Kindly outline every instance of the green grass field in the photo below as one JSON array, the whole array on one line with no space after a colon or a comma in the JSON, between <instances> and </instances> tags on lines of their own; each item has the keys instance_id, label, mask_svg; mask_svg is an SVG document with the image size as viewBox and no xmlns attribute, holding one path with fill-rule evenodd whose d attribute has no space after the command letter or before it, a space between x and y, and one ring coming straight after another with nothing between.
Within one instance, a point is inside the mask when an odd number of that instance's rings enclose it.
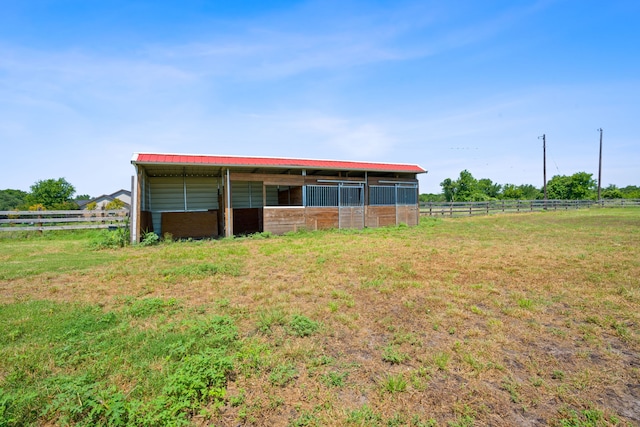
<instances>
[{"instance_id":1,"label":"green grass field","mask_svg":"<svg viewBox=\"0 0 640 427\"><path fill-rule=\"evenodd\" d=\"M0 238L0 426L47 425L120 426L205 425L228 426L474 426L639 426L640 420L640 209L602 209L449 219L423 218L419 226L343 231L305 232L276 237L263 235L214 241L167 242L156 246L95 250L98 232L62 233Z\"/></svg>"}]
</instances>

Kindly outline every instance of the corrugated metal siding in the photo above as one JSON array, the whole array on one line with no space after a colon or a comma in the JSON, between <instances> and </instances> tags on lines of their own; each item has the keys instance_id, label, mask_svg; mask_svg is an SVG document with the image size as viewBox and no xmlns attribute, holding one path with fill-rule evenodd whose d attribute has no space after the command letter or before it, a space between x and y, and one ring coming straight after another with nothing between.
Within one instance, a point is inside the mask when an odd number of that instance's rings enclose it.
<instances>
[{"instance_id":1,"label":"corrugated metal siding","mask_svg":"<svg viewBox=\"0 0 640 427\"><path fill-rule=\"evenodd\" d=\"M152 216L153 227L157 234L162 235L161 222L161 211L180 211L184 210L184 183L182 177L149 177L150 197L150 209Z\"/></svg>"},{"instance_id":2,"label":"corrugated metal siding","mask_svg":"<svg viewBox=\"0 0 640 427\"><path fill-rule=\"evenodd\" d=\"M232 208L256 208L263 207L263 186L261 182L232 181L231 185L232 193ZM276 194L276 203L277 201L277 192Z\"/></svg>"},{"instance_id":3,"label":"corrugated metal siding","mask_svg":"<svg viewBox=\"0 0 640 427\"><path fill-rule=\"evenodd\" d=\"M186 180L187 206L187 210L205 210L218 209L218 199L217 195L218 179L210 177L187 177Z\"/></svg>"},{"instance_id":4,"label":"corrugated metal siding","mask_svg":"<svg viewBox=\"0 0 640 427\"><path fill-rule=\"evenodd\" d=\"M217 189L218 183L217 178L207 177L150 177L148 180L149 189L148 194L148 203L149 209L152 213L152 218L154 230L162 235L161 224L161 213L173 211L201 211L213 209L218 209ZM186 190L186 206L185 203L185 188Z\"/></svg>"},{"instance_id":5,"label":"corrugated metal siding","mask_svg":"<svg viewBox=\"0 0 640 427\"><path fill-rule=\"evenodd\" d=\"M251 194L251 207L263 207L263 182L250 182Z\"/></svg>"},{"instance_id":6,"label":"corrugated metal siding","mask_svg":"<svg viewBox=\"0 0 640 427\"><path fill-rule=\"evenodd\" d=\"M232 195L232 208L247 208L251 207L250 200L249 182L240 182L236 181L231 183Z\"/></svg>"},{"instance_id":7,"label":"corrugated metal siding","mask_svg":"<svg viewBox=\"0 0 640 427\"><path fill-rule=\"evenodd\" d=\"M244 181L231 181L231 203L234 209L251 208L262 208L262 182L254 181L250 182ZM278 190L274 187L267 187L267 204L272 203L274 199L276 205L278 202Z\"/></svg>"}]
</instances>

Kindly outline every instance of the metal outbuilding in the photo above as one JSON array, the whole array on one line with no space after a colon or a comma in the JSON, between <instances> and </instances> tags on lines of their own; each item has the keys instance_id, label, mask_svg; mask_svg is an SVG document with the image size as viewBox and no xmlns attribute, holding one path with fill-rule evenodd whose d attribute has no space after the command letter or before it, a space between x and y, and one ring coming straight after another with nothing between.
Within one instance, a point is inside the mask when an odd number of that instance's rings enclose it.
<instances>
[{"instance_id":1,"label":"metal outbuilding","mask_svg":"<svg viewBox=\"0 0 640 427\"><path fill-rule=\"evenodd\" d=\"M139 241L143 232L152 231L162 236L170 235L174 238L206 238L247 234L267 231L276 234L306 229L375 227L396 224L417 225L419 219L417 174L426 173L419 165L369 162L259 157L143 153L135 153L131 161L135 168L133 180L131 219L132 241Z\"/></svg>"}]
</instances>

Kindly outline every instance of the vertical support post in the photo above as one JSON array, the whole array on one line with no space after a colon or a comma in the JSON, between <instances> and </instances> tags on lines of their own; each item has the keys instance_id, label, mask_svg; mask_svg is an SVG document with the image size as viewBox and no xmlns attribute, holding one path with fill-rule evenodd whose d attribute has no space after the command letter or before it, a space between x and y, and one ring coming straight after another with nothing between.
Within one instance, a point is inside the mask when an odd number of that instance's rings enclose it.
<instances>
[{"instance_id":1,"label":"vertical support post","mask_svg":"<svg viewBox=\"0 0 640 427\"><path fill-rule=\"evenodd\" d=\"M225 237L233 237L233 221L232 217L231 194L230 172L228 168L226 171L225 194Z\"/></svg>"},{"instance_id":2,"label":"vertical support post","mask_svg":"<svg viewBox=\"0 0 640 427\"><path fill-rule=\"evenodd\" d=\"M266 186L263 181L262 188L262 202L263 210L267 205L267 199L266 190Z\"/></svg>"},{"instance_id":3,"label":"vertical support post","mask_svg":"<svg viewBox=\"0 0 640 427\"><path fill-rule=\"evenodd\" d=\"M141 207L141 202L142 198L141 191L141 182L142 172L137 164L135 165L135 175L133 176L132 189L132 201L130 214L131 222L131 231L130 235L131 243L136 243L140 240L141 227L140 223Z\"/></svg>"},{"instance_id":4,"label":"vertical support post","mask_svg":"<svg viewBox=\"0 0 640 427\"><path fill-rule=\"evenodd\" d=\"M186 173L184 169L183 170L183 190L184 208L185 213L188 209L187 202L187 194L186 177Z\"/></svg>"},{"instance_id":5,"label":"vertical support post","mask_svg":"<svg viewBox=\"0 0 640 427\"><path fill-rule=\"evenodd\" d=\"M341 200L342 186L343 184L342 183L338 183L338 229L341 229L341 219L342 207Z\"/></svg>"},{"instance_id":6,"label":"vertical support post","mask_svg":"<svg viewBox=\"0 0 640 427\"><path fill-rule=\"evenodd\" d=\"M302 206L305 207L306 207L306 202L307 196L306 198L307 189L306 182L306 178L303 178L302 193ZM302 172L302 176L305 177L306 177L306 169L303 169Z\"/></svg>"},{"instance_id":7,"label":"vertical support post","mask_svg":"<svg viewBox=\"0 0 640 427\"><path fill-rule=\"evenodd\" d=\"M602 160L602 146L603 130L604 129L600 128L598 130L600 133L599 155L599 162L598 181L597 198L599 203L601 203L601 182Z\"/></svg>"},{"instance_id":8,"label":"vertical support post","mask_svg":"<svg viewBox=\"0 0 640 427\"><path fill-rule=\"evenodd\" d=\"M137 192L135 188L136 186L136 180L135 176L131 176L131 202L129 214L129 231L130 243L132 243L134 238L135 229L135 225L132 214L134 209L134 204L133 202Z\"/></svg>"},{"instance_id":9,"label":"vertical support post","mask_svg":"<svg viewBox=\"0 0 640 427\"><path fill-rule=\"evenodd\" d=\"M396 226L399 225L398 215L399 216L398 192L398 184L394 184L394 193L395 205L396 219L395 224L396 222Z\"/></svg>"}]
</instances>

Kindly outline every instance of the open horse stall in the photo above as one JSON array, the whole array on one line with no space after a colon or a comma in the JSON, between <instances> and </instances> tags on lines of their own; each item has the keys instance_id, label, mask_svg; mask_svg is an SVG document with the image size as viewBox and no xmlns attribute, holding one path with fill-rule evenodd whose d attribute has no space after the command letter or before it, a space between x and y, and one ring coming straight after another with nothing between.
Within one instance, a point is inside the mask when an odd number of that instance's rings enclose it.
<instances>
[{"instance_id":1,"label":"open horse stall","mask_svg":"<svg viewBox=\"0 0 640 427\"><path fill-rule=\"evenodd\" d=\"M377 227L398 224L417 225L419 220L418 187L417 174L426 173L419 165L327 160L207 155L136 153L132 159L134 169L131 216L132 242L139 241L144 233L153 232L161 236L178 239L227 237L264 232L279 234L301 230Z\"/></svg>"}]
</instances>

